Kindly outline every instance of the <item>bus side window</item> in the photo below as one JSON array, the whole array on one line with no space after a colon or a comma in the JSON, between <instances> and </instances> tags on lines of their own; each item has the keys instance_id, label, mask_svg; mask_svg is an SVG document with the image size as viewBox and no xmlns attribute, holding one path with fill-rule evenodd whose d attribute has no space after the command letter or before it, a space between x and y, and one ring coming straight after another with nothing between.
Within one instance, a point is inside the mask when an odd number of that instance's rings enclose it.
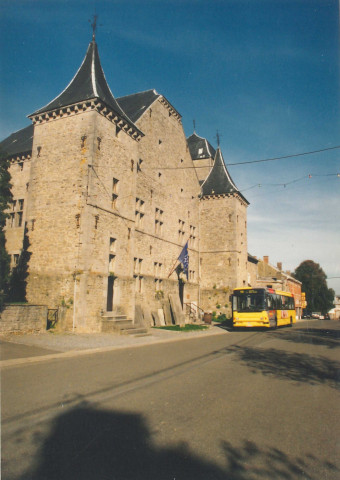
<instances>
[{"instance_id":1,"label":"bus side window","mask_svg":"<svg viewBox=\"0 0 340 480\"><path fill-rule=\"evenodd\" d=\"M282 308L281 296L278 293L276 296L276 309L281 310Z\"/></svg>"},{"instance_id":2,"label":"bus side window","mask_svg":"<svg viewBox=\"0 0 340 480\"><path fill-rule=\"evenodd\" d=\"M238 310L237 305L238 302L237 301L238 297L235 295L233 295L232 298L232 307L234 311L237 311Z\"/></svg>"},{"instance_id":3,"label":"bus side window","mask_svg":"<svg viewBox=\"0 0 340 480\"><path fill-rule=\"evenodd\" d=\"M269 310L272 310L273 308L273 295L269 294L267 297L267 305Z\"/></svg>"},{"instance_id":4,"label":"bus side window","mask_svg":"<svg viewBox=\"0 0 340 480\"><path fill-rule=\"evenodd\" d=\"M276 294L273 294L272 297L272 309L274 309L274 311L277 307Z\"/></svg>"}]
</instances>

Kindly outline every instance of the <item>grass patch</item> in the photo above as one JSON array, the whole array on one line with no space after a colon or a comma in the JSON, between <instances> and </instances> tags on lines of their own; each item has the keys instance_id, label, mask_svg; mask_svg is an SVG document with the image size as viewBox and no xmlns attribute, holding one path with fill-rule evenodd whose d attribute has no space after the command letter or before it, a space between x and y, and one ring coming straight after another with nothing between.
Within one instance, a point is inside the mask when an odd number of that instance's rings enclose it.
<instances>
[{"instance_id":1,"label":"grass patch","mask_svg":"<svg viewBox=\"0 0 340 480\"><path fill-rule=\"evenodd\" d=\"M187 324L183 327L182 327L178 325L172 325L156 327L152 327L155 328L164 330L177 331L185 332L194 331L205 330L209 327L202 325Z\"/></svg>"},{"instance_id":2,"label":"grass patch","mask_svg":"<svg viewBox=\"0 0 340 480\"><path fill-rule=\"evenodd\" d=\"M212 320L215 322L220 323L224 323L227 319L227 318L225 314L220 314L219 316L213 315Z\"/></svg>"}]
</instances>

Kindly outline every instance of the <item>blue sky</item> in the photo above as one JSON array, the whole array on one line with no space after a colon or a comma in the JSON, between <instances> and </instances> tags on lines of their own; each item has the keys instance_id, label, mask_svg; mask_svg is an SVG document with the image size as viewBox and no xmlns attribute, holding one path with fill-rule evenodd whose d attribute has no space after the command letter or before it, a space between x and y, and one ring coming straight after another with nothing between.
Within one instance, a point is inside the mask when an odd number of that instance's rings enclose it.
<instances>
[{"instance_id":1,"label":"blue sky","mask_svg":"<svg viewBox=\"0 0 340 480\"><path fill-rule=\"evenodd\" d=\"M74 75L84 56L91 37L90 19L96 7L99 26L96 38L103 68L110 87L116 97L153 88L166 97L183 116L183 124L187 137L193 132L193 118L196 122L196 132L216 146L216 129L221 134L221 145L226 165L325 149L340 145L339 70L339 9L337 0L93 0L89 1L65 0L2 0L0 4L1 72L0 88L1 104L0 139L29 124L26 116L47 103L63 90ZM259 257L269 255L270 263L282 262L284 269L294 270L305 258L319 263L329 277L340 277L340 178L333 174L340 173L340 148L315 154L268 162L228 166L229 171L235 183L250 202L248 210L248 251ZM327 284L340 294L340 279L330 279Z\"/></svg>"}]
</instances>

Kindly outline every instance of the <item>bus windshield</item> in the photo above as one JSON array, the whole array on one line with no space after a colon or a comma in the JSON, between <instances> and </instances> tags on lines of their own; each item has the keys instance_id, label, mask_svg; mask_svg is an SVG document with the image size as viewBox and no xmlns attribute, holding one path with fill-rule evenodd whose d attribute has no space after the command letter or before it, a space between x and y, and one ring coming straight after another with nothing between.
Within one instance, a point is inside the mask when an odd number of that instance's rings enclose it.
<instances>
[{"instance_id":1,"label":"bus windshield","mask_svg":"<svg viewBox=\"0 0 340 480\"><path fill-rule=\"evenodd\" d=\"M265 297L264 291L256 291L250 292L244 291L244 293L238 293L233 295L233 310L239 312L260 312L266 310Z\"/></svg>"}]
</instances>

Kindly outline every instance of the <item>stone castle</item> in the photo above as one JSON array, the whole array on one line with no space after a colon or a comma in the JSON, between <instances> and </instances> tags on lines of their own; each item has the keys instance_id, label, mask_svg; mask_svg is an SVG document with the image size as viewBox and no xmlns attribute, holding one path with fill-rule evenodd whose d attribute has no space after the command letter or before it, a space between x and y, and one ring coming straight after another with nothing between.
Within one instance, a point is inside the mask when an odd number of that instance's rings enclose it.
<instances>
[{"instance_id":1,"label":"stone castle","mask_svg":"<svg viewBox=\"0 0 340 480\"><path fill-rule=\"evenodd\" d=\"M186 139L179 113L163 95L150 90L115 99L103 74L96 42L93 37L81 66L65 90L47 105L28 115L33 124L9 136L0 145L11 159L13 201L6 227L6 245L14 266L18 261L26 234L30 253L26 291L27 301L57 309L63 307L63 328L86 332L103 331L105 322L123 318L150 317L150 312L168 311L169 298L181 303L185 313L197 314L202 311L230 312L229 295L233 288L250 285L254 262L247 252L247 201L235 185L226 167L220 147L215 150L208 141L194 133ZM182 270L178 258L187 242L189 258L188 272Z\"/></svg>"}]
</instances>

